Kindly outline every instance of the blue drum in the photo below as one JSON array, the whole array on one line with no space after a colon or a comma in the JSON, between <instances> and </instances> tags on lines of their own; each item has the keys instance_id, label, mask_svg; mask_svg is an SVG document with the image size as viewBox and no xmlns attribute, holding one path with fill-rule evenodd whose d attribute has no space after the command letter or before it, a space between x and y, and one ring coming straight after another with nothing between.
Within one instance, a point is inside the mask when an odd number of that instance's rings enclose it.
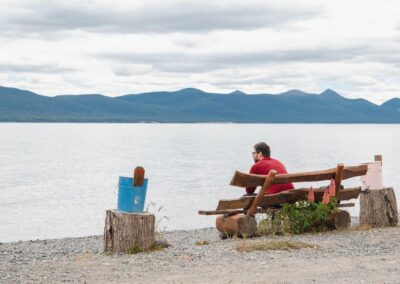
<instances>
[{"instance_id":1,"label":"blue drum","mask_svg":"<svg viewBox=\"0 0 400 284\"><path fill-rule=\"evenodd\" d=\"M148 179L144 179L144 182L142 186L134 187L133 184L133 178L125 177L119 177L118 194L118 205L117 209L118 211L134 213L135 212L143 212L144 208L145 201L148 182Z\"/></svg>"}]
</instances>

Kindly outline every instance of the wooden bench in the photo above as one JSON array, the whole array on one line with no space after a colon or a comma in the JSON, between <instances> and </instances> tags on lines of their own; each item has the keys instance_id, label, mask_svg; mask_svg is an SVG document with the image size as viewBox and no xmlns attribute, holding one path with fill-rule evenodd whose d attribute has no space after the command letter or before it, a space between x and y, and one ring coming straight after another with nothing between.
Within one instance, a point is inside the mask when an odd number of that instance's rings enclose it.
<instances>
[{"instance_id":1,"label":"wooden bench","mask_svg":"<svg viewBox=\"0 0 400 284\"><path fill-rule=\"evenodd\" d=\"M276 207L285 203L294 203L300 200L307 200L308 196L309 188L303 188L286 191L276 194L264 195L271 184L311 182L335 180L336 198L339 207L345 207L354 206L354 204L343 204L339 202L358 198L361 191L361 187L347 188L341 188L342 180L365 175L368 169L366 164L355 166L345 166L339 163L336 168L319 171L298 173L278 174L273 170L266 175L255 175L236 171L230 184L234 186L243 187L253 187L262 186L256 196L243 196L237 199L220 200L216 209L211 211L199 211L199 215L218 215L216 222L218 230L222 233L245 235L250 236L255 234L257 226L256 221L254 217L256 213L261 213ZM321 202L324 193L324 189L314 189L315 202Z\"/></svg>"}]
</instances>

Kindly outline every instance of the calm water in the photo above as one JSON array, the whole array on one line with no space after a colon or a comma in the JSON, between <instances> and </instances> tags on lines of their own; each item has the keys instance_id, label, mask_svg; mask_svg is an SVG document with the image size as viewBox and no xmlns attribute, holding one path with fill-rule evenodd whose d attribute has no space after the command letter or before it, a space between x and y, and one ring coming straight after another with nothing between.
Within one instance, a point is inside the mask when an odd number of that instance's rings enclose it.
<instances>
[{"instance_id":1,"label":"calm water","mask_svg":"<svg viewBox=\"0 0 400 284\"><path fill-rule=\"evenodd\" d=\"M140 165L145 167L149 183L147 203L154 202L153 211L163 206L157 216L169 216L160 225L160 229L190 229L214 225L214 217L197 215L197 210L215 209L218 199L239 197L243 193L242 189L228 185L235 170L247 171L252 163L251 157L252 147L256 142L265 141L270 144L273 156L283 161L291 172L331 168L340 162L351 165L372 161L374 154L382 154L384 162L383 172L385 185L394 187L400 197L400 125L367 125L235 124L5 124L0 126L0 195L0 242L33 239L54 238L102 234L106 209L116 208L117 198L115 190L119 175L130 176L134 167ZM360 184L356 177L353 181L344 181L349 186ZM358 208L351 208L351 215L358 215Z\"/></svg>"}]
</instances>

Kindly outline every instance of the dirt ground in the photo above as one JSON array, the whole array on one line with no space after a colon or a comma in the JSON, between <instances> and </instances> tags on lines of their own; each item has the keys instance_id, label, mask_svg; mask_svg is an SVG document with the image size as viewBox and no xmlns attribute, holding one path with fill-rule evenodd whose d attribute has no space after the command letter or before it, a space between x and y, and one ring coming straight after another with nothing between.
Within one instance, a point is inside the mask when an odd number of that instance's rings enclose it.
<instances>
[{"instance_id":1,"label":"dirt ground","mask_svg":"<svg viewBox=\"0 0 400 284\"><path fill-rule=\"evenodd\" d=\"M268 237L244 240L238 239L220 240L215 229L211 228L187 231L174 231L165 233L164 237L172 246L161 251L129 255L107 254L102 253L102 236L41 241L10 243L0 245L0 283L57 283L62 282L93 283L269 283L400 283L400 227L383 229L351 230L318 234L309 234L290 237ZM236 246L243 242L272 241L276 240L301 241L319 247L284 251L279 250L244 252L237 251ZM198 240L206 240L209 245L197 245Z\"/></svg>"}]
</instances>

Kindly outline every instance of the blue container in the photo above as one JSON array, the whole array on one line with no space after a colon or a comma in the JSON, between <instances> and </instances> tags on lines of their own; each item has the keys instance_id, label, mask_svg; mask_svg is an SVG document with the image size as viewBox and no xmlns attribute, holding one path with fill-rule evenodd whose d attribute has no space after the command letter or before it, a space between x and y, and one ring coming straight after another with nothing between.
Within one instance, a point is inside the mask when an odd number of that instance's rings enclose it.
<instances>
[{"instance_id":1,"label":"blue container","mask_svg":"<svg viewBox=\"0 0 400 284\"><path fill-rule=\"evenodd\" d=\"M116 210L126 212L143 212L144 208L146 193L147 189L148 179L144 179L143 185L139 187L133 187L133 178L125 177L119 177L118 194L118 206Z\"/></svg>"}]
</instances>

